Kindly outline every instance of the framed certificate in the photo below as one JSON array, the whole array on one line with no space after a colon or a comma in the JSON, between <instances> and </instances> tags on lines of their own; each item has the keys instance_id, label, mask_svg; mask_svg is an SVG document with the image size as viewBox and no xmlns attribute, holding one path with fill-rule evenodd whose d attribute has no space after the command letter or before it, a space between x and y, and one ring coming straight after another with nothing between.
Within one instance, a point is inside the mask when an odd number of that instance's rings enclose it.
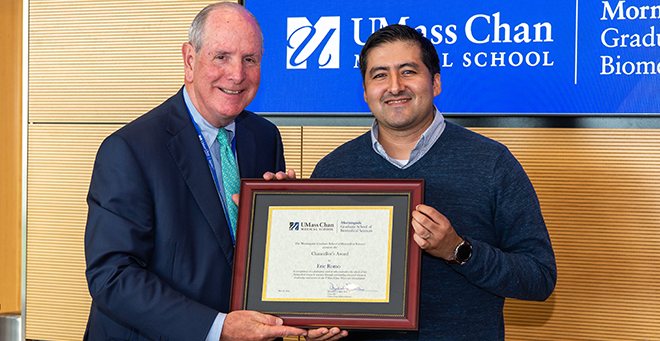
<instances>
[{"instance_id":1,"label":"framed certificate","mask_svg":"<svg viewBox=\"0 0 660 341\"><path fill-rule=\"evenodd\" d=\"M254 310L281 317L286 325L302 327L339 327L345 329L381 329L416 330L418 325L419 287L421 250L412 239L414 231L410 226L411 214L415 207L422 202L424 180L326 179L272 181L243 179L241 186L230 310Z\"/></svg>"}]
</instances>

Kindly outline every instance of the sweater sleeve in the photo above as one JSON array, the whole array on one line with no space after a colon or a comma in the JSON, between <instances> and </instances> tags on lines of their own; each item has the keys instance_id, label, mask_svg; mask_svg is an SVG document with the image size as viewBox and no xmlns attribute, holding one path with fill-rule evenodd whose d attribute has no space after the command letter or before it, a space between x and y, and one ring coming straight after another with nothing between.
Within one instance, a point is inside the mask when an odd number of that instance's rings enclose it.
<instances>
[{"instance_id":1,"label":"sweater sleeve","mask_svg":"<svg viewBox=\"0 0 660 341\"><path fill-rule=\"evenodd\" d=\"M495 246L464 236L473 246L473 257L469 262L461 266L451 266L458 272L462 274L473 284L498 296L527 300L543 301L551 295L556 284L557 272L554 254L549 236L535 191L523 168L509 151L505 149L498 161L491 182L494 220L493 222L499 238L499 245Z\"/></svg>"}]
</instances>

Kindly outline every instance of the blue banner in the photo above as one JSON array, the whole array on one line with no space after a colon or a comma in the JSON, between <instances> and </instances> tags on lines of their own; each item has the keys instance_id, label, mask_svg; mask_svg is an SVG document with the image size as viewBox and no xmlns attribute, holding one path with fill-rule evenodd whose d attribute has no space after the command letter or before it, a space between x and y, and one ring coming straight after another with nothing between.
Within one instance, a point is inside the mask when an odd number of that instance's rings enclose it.
<instances>
[{"instance_id":1,"label":"blue banner","mask_svg":"<svg viewBox=\"0 0 660 341\"><path fill-rule=\"evenodd\" d=\"M265 39L261 86L255 99L247 109L261 113L368 113L369 109L363 98L362 80L358 65L359 52L371 33L386 25L400 23L416 28L434 43L441 60L442 92L434 101L442 113L482 114L660 114L660 2L636 0L630 1L559 0L555 1L503 1L487 2L470 0L418 1L412 3L399 1L289 1L245 0L245 5L260 22Z\"/></svg>"}]
</instances>

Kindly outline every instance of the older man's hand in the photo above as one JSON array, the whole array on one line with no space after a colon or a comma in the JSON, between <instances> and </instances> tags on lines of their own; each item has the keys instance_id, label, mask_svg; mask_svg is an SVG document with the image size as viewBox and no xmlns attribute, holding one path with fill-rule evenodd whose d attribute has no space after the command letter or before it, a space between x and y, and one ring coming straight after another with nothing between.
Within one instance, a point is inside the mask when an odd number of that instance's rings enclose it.
<instances>
[{"instance_id":1,"label":"older man's hand","mask_svg":"<svg viewBox=\"0 0 660 341\"><path fill-rule=\"evenodd\" d=\"M289 169L286 173L282 171L276 172L278 173L267 172L263 174L263 178L266 180L274 180L272 179L281 180L296 179L296 175L294 170L293 169Z\"/></svg>"}]
</instances>

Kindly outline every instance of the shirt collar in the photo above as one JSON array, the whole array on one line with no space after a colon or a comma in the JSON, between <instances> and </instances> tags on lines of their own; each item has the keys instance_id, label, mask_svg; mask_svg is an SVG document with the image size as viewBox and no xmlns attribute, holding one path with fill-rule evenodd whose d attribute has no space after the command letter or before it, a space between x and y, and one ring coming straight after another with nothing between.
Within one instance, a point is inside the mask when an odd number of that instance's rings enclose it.
<instances>
[{"instance_id":1,"label":"shirt collar","mask_svg":"<svg viewBox=\"0 0 660 341\"><path fill-rule=\"evenodd\" d=\"M371 130L371 140L374 151L393 164L400 168L406 168L410 166L426 154L426 153L436 142L444 130L446 124L443 115L438 111L436 106L434 104L434 118L431 124L420 137L417 143L411 152L408 163L403 166L389 157L378 141L378 122L374 119Z\"/></svg>"},{"instance_id":2,"label":"shirt collar","mask_svg":"<svg viewBox=\"0 0 660 341\"><path fill-rule=\"evenodd\" d=\"M208 146L211 146L216 140L217 134L218 136L219 129L210 124L207 120L203 118L193 104L184 85L184 89L183 93L184 97L184 101L195 122L201 131L202 135ZM233 119L232 122L223 128L228 132L229 141L232 141L235 135L235 122Z\"/></svg>"}]
</instances>

